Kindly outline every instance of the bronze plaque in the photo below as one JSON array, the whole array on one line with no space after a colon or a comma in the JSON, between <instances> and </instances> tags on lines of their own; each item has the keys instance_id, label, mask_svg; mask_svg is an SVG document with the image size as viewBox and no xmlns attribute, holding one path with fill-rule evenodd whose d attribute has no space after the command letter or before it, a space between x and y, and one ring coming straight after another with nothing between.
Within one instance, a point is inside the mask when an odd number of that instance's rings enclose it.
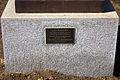
<instances>
[{"instance_id":1,"label":"bronze plaque","mask_svg":"<svg viewBox=\"0 0 120 80\"><path fill-rule=\"evenodd\" d=\"M56 43L61 44L59 43L66 44L74 44L75 42L75 28L46 28L46 44L58 44Z\"/></svg>"}]
</instances>

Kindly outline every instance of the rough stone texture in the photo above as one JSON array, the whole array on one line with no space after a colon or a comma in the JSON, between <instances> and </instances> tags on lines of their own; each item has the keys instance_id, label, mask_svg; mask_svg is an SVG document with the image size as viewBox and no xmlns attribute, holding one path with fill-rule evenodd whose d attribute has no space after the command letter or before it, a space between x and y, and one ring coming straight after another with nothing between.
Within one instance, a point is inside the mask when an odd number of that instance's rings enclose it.
<instances>
[{"instance_id":1,"label":"rough stone texture","mask_svg":"<svg viewBox=\"0 0 120 80\"><path fill-rule=\"evenodd\" d=\"M4 56L5 60L6 70L7 73L14 72L27 72L35 70L52 70L66 74L70 74L78 76L99 77L104 76L108 76L113 74L114 63L116 44L117 37L118 19L116 12L102 13L90 13L69 14L38 14L35 13L31 14L16 14L14 11L14 0L9 0L9 1L5 10L2 16L1 22L2 24L3 45L4 49ZM72 27L76 29L75 36L75 44L45 44L45 39L44 41L45 35L44 36L45 31L44 27Z\"/></svg>"}]
</instances>

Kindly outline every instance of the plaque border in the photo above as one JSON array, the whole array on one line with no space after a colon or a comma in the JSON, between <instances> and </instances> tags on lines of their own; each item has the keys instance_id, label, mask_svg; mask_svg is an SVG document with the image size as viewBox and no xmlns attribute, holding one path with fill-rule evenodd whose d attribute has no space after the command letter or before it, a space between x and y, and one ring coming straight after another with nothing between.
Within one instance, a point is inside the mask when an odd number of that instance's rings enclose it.
<instances>
[{"instance_id":1,"label":"plaque border","mask_svg":"<svg viewBox=\"0 0 120 80\"><path fill-rule=\"evenodd\" d=\"M75 32L74 35L74 43L55 43L47 44L46 41L46 29L49 29L54 28L52 29L57 28L69 28L67 29L71 28L75 30L76 33L76 31L75 27L44 27L44 43L45 45L58 44L75 44Z\"/></svg>"}]
</instances>

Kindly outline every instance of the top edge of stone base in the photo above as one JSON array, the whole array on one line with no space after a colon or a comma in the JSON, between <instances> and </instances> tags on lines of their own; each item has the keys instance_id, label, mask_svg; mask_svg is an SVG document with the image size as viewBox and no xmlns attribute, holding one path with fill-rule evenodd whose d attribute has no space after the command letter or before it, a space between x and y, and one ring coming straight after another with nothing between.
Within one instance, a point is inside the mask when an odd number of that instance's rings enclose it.
<instances>
[{"instance_id":1,"label":"top edge of stone base","mask_svg":"<svg viewBox=\"0 0 120 80\"><path fill-rule=\"evenodd\" d=\"M15 10L15 0L9 0L3 13L1 17L2 18L119 18L116 12L116 11L109 12L103 13L16 13Z\"/></svg>"}]
</instances>

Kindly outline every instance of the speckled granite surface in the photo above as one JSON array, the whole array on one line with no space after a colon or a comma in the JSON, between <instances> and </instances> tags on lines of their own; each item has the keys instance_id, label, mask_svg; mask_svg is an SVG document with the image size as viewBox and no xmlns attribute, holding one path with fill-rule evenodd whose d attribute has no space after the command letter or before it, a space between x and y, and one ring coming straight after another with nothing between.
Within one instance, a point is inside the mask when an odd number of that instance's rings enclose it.
<instances>
[{"instance_id":1,"label":"speckled granite surface","mask_svg":"<svg viewBox=\"0 0 120 80\"><path fill-rule=\"evenodd\" d=\"M2 24L3 45L4 49L4 56L5 60L6 70L7 73L14 72L27 72L35 70L52 70L66 74L70 74L78 76L99 77L104 76L108 76L113 74L114 63L117 33L118 23L118 17L115 12L111 13L104 13L94 14L93 15L94 19L91 15L89 18L86 17L88 16L93 14L82 14L81 13L77 19L74 15L74 14L69 18L66 13L62 18L53 17L55 16L53 15L50 17L50 15L43 16L38 14L36 15L42 17L42 18L37 17L33 18L35 14L26 15L28 14L17 14L13 13L13 15L9 15L13 12L10 12L6 14L8 9L10 8L10 1L9 4L3 14L1 22ZM75 36L75 44L45 44L44 35L44 28L46 27L72 27L76 29ZM102 15L100 16L97 18L98 15ZM29 17L27 17L31 15L33 16ZM109 16L104 16L107 15Z\"/></svg>"}]
</instances>

